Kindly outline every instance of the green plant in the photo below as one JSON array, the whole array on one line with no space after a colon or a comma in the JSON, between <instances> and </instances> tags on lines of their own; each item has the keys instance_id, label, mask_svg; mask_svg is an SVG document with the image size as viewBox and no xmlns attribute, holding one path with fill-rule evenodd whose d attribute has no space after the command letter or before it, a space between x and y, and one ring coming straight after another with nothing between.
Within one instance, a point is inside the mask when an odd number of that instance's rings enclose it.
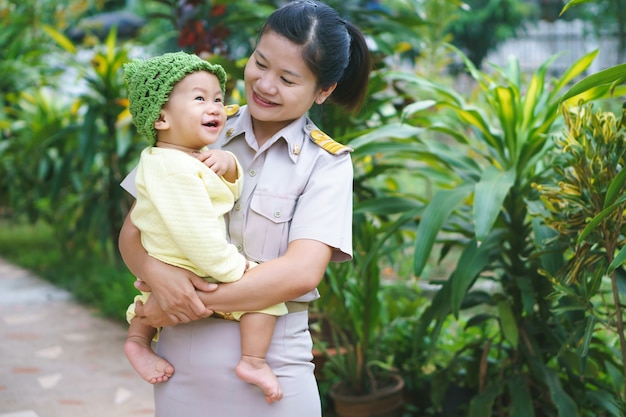
<instances>
[{"instance_id":1,"label":"green plant","mask_svg":"<svg viewBox=\"0 0 626 417\"><path fill-rule=\"evenodd\" d=\"M342 347L345 353L338 354L329 358L328 368L335 379L340 382L343 391L359 395L374 391L381 380L380 370L387 371L391 370L386 364L388 358L384 357L387 352L380 352L377 341L381 338L387 316L384 311L381 296L381 281L380 258L392 255L397 248L386 244L398 231L405 221L398 221L383 223L363 213L356 215L353 227L353 235L355 246L352 262L333 264L329 266L324 284L320 288L321 296L324 301L323 314L330 322L335 341L335 346Z\"/></svg>"},{"instance_id":2,"label":"green plant","mask_svg":"<svg viewBox=\"0 0 626 417\"><path fill-rule=\"evenodd\" d=\"M446 280L437 282L441 287L413 330L414 378L419 380L422 367L438 348L438 340L450 315L457 318L463 315L468 327L478 327L487 321L493 321L499 328L498 334L484 333L482 341L459 349L468 352L480 366L462 378L475 393L468 411L468 416L486 416L495 410L527 416L542 415L539 409L565 416L578 415L574 401L561 384L558 370L552 369L552 361L558 354L563 336L561 329L552 325L550 303L546 298L551 292L551 283L539 274L538 269L550 262L558 264L558 256L554 254L535 255L535 239L546 232L547 226L534 223L529 213L529 205L538 197L530 185L546 173L545 159L550 150L549 136L559 128L558 109L561 91L590 65L597 52L585 55L558 79L548 82L547 73L554 56L532 74L527 84L516 60L512 60L507 67L495 67L491 75L478 70L463 54L459 53L478 88L468 101L453 89L430 82L419 76L403 73L391 73L388 78L405 97L425 97L422 101L411 102L403 108L403 122L375 129L351 142L358 151L363 147L378 147L403 154L430 178L435 191L423 209L414 241L414 272L419 277L432 257L443 259L456 247L460 252L457 266ZM443 399L449 381L458 381L458 366L441 366L440 374L450 373L431 392L432 399ZM388 138L385 144L376 144L382 138ZM439 254L433 254L434 248L440 248Z\"/></svg>"},{"instance_id":3,"label":"green plant","mask_svg":"<svg viewBox=\"0 0 626 417\"><path fill-rule=\"evenodd\" d=\"M12 139L12 125L29 119L20 119L20 94L25 91L32 91L51 84L56 77L64 69L52 64L54 57L50 52L53 42L42 29L44 24L54 22L59 25L72 21L78 13L89 7L91 2L80 2L70 7L60 7L59 1L31 0L17 1L4 0L0 2L0 25L2 29L0 36L0 153L9 146ZM7 180L1 163L0 165L0 202L9 202L11 185ZM0 203L3 207L7 203Z\"/></svg>"},{"instance_id":4,"label":"green plant","mask_svg":"<svg viewBox=\"0 0 626 417\"><path fill-rule=\"evenodd\" d=\"M589 402L586 406L618 416L625 410L626 347L620 287L626 277L622 265L626 258L626 248L624 241L626 190L626 130L625 110L619 115L594 109L592 104L571 108L564 106L563 112L567 127L563 136L558 139L556 152L558 156L553 175L535 186L546 206L540 211L541 219L555 231L551 246L564 252L565 263L558 271L544 272L554 284L554 291L551 297L555 303L555 313L571 336L564 344L559 360L569 365L569 389ZM578 363L569 363L575 357Z\"/></svg>"},{"instance_id":5,"label":"green plant","mask_svg":"<svg viewBox=\"0 0 626 417\"><path fill-rule=\"evenodd\" d=\"M56 236L64 249L72 252L73 256L101 253L113 260L120 259L116 247L118 233L131 202L119 185L124 175L129 172L144 145L130 127L129 117L124 118L126 106L120 68L128 59L128 47L117 47L115 29L111 32L103 45L97 45L87 66L79 60L77 47L59 32L46 26L47 33L69 52L71 66L85 83L77 98L60 99L50 88L22 92L16 102L15 119L10 128L11 135L0 150L3 157L1 164L9 179L7 186L14 208L29 215L32 222L40 218L53 226ZM32 199L22 198L24 188L31 190Z\"/></svg>"},{"instance_id":6,"label":"green plant","mask_svg":"<svg viewBox=\"0 0 626 417\"><path fill-rule=\"evenodd\" d=\"M433 126L436 130L451 134L456 141L472 148L473 152L461 156L456 149L444 147L445 164L460 176L455 188L440 191L427 207L418 228L415 249L415 273L419 274L438 234L458 233L463 237L460 242L444 238L446 245L461 244L464 248L457 267L435 298L432 306L423 317L424 323L416 329L417 341L423 340L426 334L436 335L441 331L440 322L450 313L458 317L462 309L483 305L488 308L488 314L478 313L468 319L468 325L475 326L486 320L497 320L501 333L485 342L481 349L482 370L474 382L478 392L470 404L469 416L487 415L494 408L528 416L535 415L535 410L554 409L560 415L576 416L574 401L566 394L550 364L560 349L561 329L550 326L550 303L545 299L551 289L549 282L538 274L541 263L559 263L555 255L547 254L542 258L533 256L536 237L545 233L541 226L532 222L528 212L529 205L535 198L531 183L545 174L544 158L550 146L549 136L557 127L559 93L569 82L585 70L596 56L594 52L583 57L548 88L545 76L551 59L533 74L528 85L524 86L517 62L513 61L509 67L497 69L498 79L476 71L467 61L469 71L478 84L483 104L476 107L455 101L449 94L435 100L438 106L449 106L456 118L470 126L470 134L439 125ZM494 291L472 290L478 279L496 283ZM491 352L496 355L499 366L490 365ZM550 397L539 395L541 390L548 390Z\"/></svg>"}]
</instances>

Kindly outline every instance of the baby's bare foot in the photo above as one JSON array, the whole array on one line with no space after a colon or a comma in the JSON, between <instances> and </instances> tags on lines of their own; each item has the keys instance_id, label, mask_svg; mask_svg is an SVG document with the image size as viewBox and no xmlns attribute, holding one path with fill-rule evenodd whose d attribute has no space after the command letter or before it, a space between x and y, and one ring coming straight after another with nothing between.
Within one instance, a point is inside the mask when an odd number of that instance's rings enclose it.
<instances>
[{"instance_id":1,"label":"baby's bare foot","mask_svg":"<svg viewBox=\"0 0 626 417\"><path fill-rule=\"evenodd\" d=\"M143 379L152 384L154 384L167 381L174 373L174 367L166 360L158 355L152 350L151 346L141 339L137 340L130 336L125 342L124 349L126 355L130 363Z\"/></svg>"},{"instance_id":2,"label":"baby's bare foot","mask_svg":"<svg viewBox=\"0 0 626 417\"><path fill-rule=\"evenodd\" d=\"M265 395L268 404L282 400L283 393L277 378L265 360L266 359L243 355L235 370L238 377L244 381L255 385L262 389Z\"/></svg>"}]
</instances>

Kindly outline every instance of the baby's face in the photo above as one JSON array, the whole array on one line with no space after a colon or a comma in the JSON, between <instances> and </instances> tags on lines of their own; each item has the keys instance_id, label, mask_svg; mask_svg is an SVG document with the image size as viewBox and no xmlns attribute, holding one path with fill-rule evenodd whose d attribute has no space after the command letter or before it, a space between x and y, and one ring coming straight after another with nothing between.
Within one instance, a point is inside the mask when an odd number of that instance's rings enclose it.
<instances>
[{"instance_id":1,"label":"baby's face","mask_svg":"<svg viewBox=\"0 0 626 417\"><path fill-rule=\"evenodd\" d=\"M155 126L159 132L159 140L167 139L169 143L194 150L198 150L217 141L227 119L220 82L214 74L206 71L198 71L188 75L176 84L169 96L169 100L164 106L161 113L162 122L160 130L158 121Z\"/></svg>"}]
</instances>

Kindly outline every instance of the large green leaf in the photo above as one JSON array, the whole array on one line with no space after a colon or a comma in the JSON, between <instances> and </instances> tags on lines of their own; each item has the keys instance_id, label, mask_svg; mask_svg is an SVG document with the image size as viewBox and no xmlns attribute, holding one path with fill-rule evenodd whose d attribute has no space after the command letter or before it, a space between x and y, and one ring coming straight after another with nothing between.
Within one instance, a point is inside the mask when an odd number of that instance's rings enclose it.
<instances>
[{"instance_id":1,"label":"large green leaf","mask_svg":"<svg viewBox=\"0 0 626 417\"><path fill-rule=\"evenodd\" d=\"M614 203L604 209L598 214L593 218L591 219L587 225L579 235L577 240L577 244L580 244L595 228L599 224L609 215L621 204L626 201L626 195L622 195L621 197L617 199Z\"/></svg>"},{"instance_id":2,"label":"large green leaf","mask_svg":"<svg viewBox=\"0 0 626 417\"><path fill-rule=\"evenodd\" d=\"M586 70L587 70L594 60L599 52L598 49L588 53L584 55L568 68L558 81L553 90L553 94L555 94L567 85L574 79ZM561 97L560 101L564 101L566 98Z\"/></svg>"},{"instance_id":3,"label":"large green leaf","mask_svg":"<svg viewBox=\"0 0 626 417\"><path fill-rule=\"evenodd\" d=\"M521 130L528 130L534 121L534 117L537 104L543 92L544 86L544 82L543 77L541 77L537 74L532 74L531 80L525 95L522 113L522 117Z\"/></svg>"},{"instance_id":4,"label":"large green leaf","mask_svg":"<svg viewBox=\"0 0 626 417\"><path fill-rule=\"evenodd\" d=\"M461 306L465 298L467 291L476 279L480 272L484 270L489 260L489 254L491 249L486 245L478 245L474 239L466 246L457 263L457 267L450 277L451 293L451 299L450 301L452 313L458 319Z\"/></svg>"},{"instance_id":5,"label":"large green leaf","mask_svg":"<svg viewBox=\"0 0 626 417\"><path fill-rule=\"evenodd\" d=\"M473 398L471 402L468 417L484 417L492 415L492 410L495 399L501 394L503 386L502 384L495 384L489 386L481 393Z\"/></svg>"},{"instance_id":6,"label":"large green leaf","mask_svg":"<svg viewBox=\"0 0 626 417\"><path fill-rule=\"evenodd\" d=\"M393 81L403 81L411 83L423 88L436 92L448 102L454 105L461 105L464 101L464 97L455 90L455 89L447 87L441 84L436 84L414 74L406 72L391 72L386 75Z\"/></svg>"},{"instance_id":7,"label":"large green leaf","mask_svg":"<svg viewBox=\"0 0 626 417\"><path fill-rule=\"evenodd\" d=\"M423 214L417 229L414 250L414 272L416 276L421 275L429 256L438 233L451 212L457 207L459 203L469 196L473 190L473 184L465 184L454 189L438 191L424 210Z\"/></svg>"},{"instance_id":8,"label":"large green leaf","mask_svg":"<svg viewBox=\"0 0 626 417\"><path fill-rule=\"evenodd\" d=\"M484 172L480 180L476 185L474 199L474 210L475 232L476 238L479 243L483 241L491 229L498 216L502 210L503 202L514 183L516 178L516 173L514 168L507 171L502 171L490 165Z\"/></svg>"},{"instance_id":9,"label":"large green leaf","mask_svg":"<svg viewBox=\"0 0 626 417\"><path fill-rule=\"evenodd\" d=\"M625 246L620 249L620 250L611 263L608 268L607 274L611 274L614 271L625 262L626 262L626 246Z\"/></svg>"},{"instance_id":10,"label":"large green leaf","mask_svg":"<svg viewBox=\"0 0 626 417\"><path fill-rule=\"evenodd\" d=\"M369 213L379 215L387 215L399 213L412 212L417 216L422 207L416 200L402 197L383 197L379 198L371 199L355 204L354 210L355 214L360 212Z\"/></svg>"},{"instance_id":11,"label":"large green leaf","mask_svg":"<svg viewBox=\"0 0 626 417\"><path fill-rule=\"evenodd\" d=\"M436 101L432 100L422 100L424 101L419 101L410 104L403 109L402 114L402 119L404 120L415 114L425 110L433 108L436 104Z\"/></svg>"},{"instance_id":12,"label":"large green leaf","mask_svg":"<svg viewBox=\"0 0 626 417\"><path fill-rule=\"evenodd\" d=\"M455 175L467 181L478 181L481 175L482 169L478 162L471 155L467 155L459 151L458 147L449 145L438 140L430 140L426 139L425 143L432 155L445 164L448 168L452 170Z\"/></svg>"},{"instance_id":13,"label":"large green leaf","mask_svg":"<svg viewBox=\"0 0 626 417\"><path fill-rule=\"evenodd\" d=\"M510 417L534 417L535 415L533 407L533 400L530 394L527 382L521 374L512 375L508 383L509 392L511 396Z\"/></svg>"},{"instance_id":14,"label":"large green leaf","mask_svg":"<svg viewBox=\"0 0 626 417\"><path fill-rule=\"evenodd\" d=\"M614 202L618 195L621 194L624 188L624 184L626 181L626 169L622 168L620 172L612 179L606 192L604 204L603 208L607 207Z\"/></svg>"},{"instance_id":15,"label":"large green leaf","mask_svg":"<svg viewBox=\"0 0 626 417\"><path fill-rule=\"evenodd\" d=\"M470 127L473 127L477 129L481 132L486 143L495 149L500 156L504 155L503 145L500 139L492 132L489 124L478 110L470 109L468 110L456 107L453 107L457 113L460 119Z\"/></svg>"},{"instance_id":16,"label":"large green leaf","mask_svg":"<svg viewBox=\"0 0 626 417\"><path fill-rule=\"evenodd\" d=\"M581 368L584 372L586 360L589 352L589 349L593 336L594 329L597 322L597 317L589 315L586 319L585 329L582 340L580 340L577 349L580 362Z\"/></svg>"},{"instance_id":17,"label":"large green leaf","mask_svg":"<svg viewBox=\"0 0 626 417\"><path fill-rule=\"evenodd\" d=\"M570 7L581 4L593 2L597 2L597 0L572 0L568 2L564 5L564 6L560 13L560 16L564 14Z\"/></svg>"},{"instance_id":18,"label":"large green leaf","mask_svg":"<svg viewBox=\"0 0 626 417\"><path fill-rule=\"evenodd\" d=\"M54 28L48 25L43 25L42 28L45 32L59 44L62 48L71 53L76 53L76 47L72 41L63 34Z\"/></svg>"},{"instance_id":19,"label":"large green leaf","mask_svg":"<svg viewBox=\"0 0 626 417\"><path fill-rule=\"evenodd\" d=\"M590 397L595 404L602 409L608 411L612 417L624 417L624 412L620 409L619 404L621 400L612 395L608 392L603 390L590 390L585 394Z\"/></svg>"},{"instance_id":20,"label":"large green leaf","mask_svg":"<svg viewBox=\"0 0 626 417\"><path fill-rule=\"evenodd\" d=\"M623 77L626 72L626 63L610 67L605 69L591 75L577 82L560 98L560 102L563 102L569 99L585 92L595 87L610 84L612 84Z\"/></svg>"},{"instance_id":21,"label":"large green leaf","mask_svg":"<svg viewBox=\"0 0 626 417\"><path fill-rule=\"evenodd\" d=\"M425 129L416 127L403 123L391 123L372 130L356 138L349 142L349 146L357 149L372 142L382 140L387 140L390 138L407 138L414 137L423 132Z\"/></svg>"},{"instance_id":22,"label":"large green leaf","mask_svg":"<svg viewBox=\"0 0 626 417\"><path fill-rule=\"evenodd\" d=\"M524 144L518 142L524 135L518 135L516 127L519 119L519 94L516 88L512 86L503 87L499 85L494 92L497 103L496 112L502 128L504 136L504 142L507 148L510 163L515 164L520 147Z\"/></svg>"},{"instance_id":23,"label":"large green leaf","mask_svg":"<svg viewBox=\"0 0 626 417\"><path fill-rule=\"evenodd\" d=\"M445 133L458 142L464 144L468 144L469 142L467 134L464 132L451 127L447 124L435 120L435 122L431 125L429 130L437 132Z\"/></svg>"},{"instance_id":24,"label":"large green leaf","mask_svg":"<svg viewBox=\"0 0 626 417\"><path fill-rule=\"evenodd\" d=\"M558 373L550 368L543 367L544 374L544 378L548 386L550 396L558 411L558 417L579 417L580 415L575 403L572 399L563 389L560 382Z\"/></svg>"},{"instance_id":25,"label":"large green leaf","mask_svg":"<svg viewBox=\"0 0 626 417\"><path fill-rule=\"evenodd\" d=\"M505 338L515 349L518 343L519 337L519 331L514 315L512 311L511 306L507 300L500 300L497 305L501 328Z\"/></svg>"},{"instance_id":26,"label":"large green leaf","mask_svg":"<svg viewBox=\"0 0 626 417\"><path fill-rule=\"evenodd\" d=\"M554 277L563 264L562 250L558 250L558 245L554 242L554 238L558 235L557 231L551 227L547 226L544 221L534 214L545 212L545 206L538 200L528 202L529 210L533 216L532 221L532 225L533 235L536 247L542 249L539 253L542 268Z\"/></svg>"}]
</instances>

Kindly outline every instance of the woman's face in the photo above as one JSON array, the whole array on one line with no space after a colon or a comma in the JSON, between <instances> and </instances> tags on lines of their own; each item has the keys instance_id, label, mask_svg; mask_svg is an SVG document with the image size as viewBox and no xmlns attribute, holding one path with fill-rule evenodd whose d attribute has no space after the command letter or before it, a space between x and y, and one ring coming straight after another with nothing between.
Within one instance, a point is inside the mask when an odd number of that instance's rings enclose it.
<instances>
[{"instance_id":1,"label":"woman's face","mask_svg":"<svg viewBox=\"0 0 626 417\"><path fill-rule=\"evenodd\" d=\"M323 103L334 89L335 85L325 89L319 88L317 84L317 79L305 63L302 57L302 47L269 30L262 35L256 48L246 64L244 75L246 93L248 108L253 119L256 133L258 138L257 127L273 125L274 129L272 134L307 112L315 102L319 104Z\"/></svg>"}]
</instances>

